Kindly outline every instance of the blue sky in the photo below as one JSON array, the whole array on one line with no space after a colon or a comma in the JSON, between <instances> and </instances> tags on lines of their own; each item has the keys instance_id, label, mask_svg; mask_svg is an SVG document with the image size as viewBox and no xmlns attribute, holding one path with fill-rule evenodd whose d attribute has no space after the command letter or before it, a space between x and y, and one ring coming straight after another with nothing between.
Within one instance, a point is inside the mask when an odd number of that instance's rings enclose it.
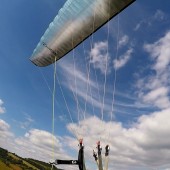
<instances>
[{"instance_id":1,"label":"blue sky","mask_svg":"<svg viewBox=\"0 0 170 170\"><path fill-rule=\"evenodd\" d=\"M92 156L92 151L95 147L96 141L101 139L103 148L108 142L111 146L110 163L110 169L132 169L136 170L147 169L154 169L168 170L170 159L170 126L169 122L170 112L170 91L169 87L170 83L169 69L170 61L170 22L169 1L138 0L104 26L74 50L57 62L57 70L55 108L55 134L54 145L52 139L52 104L53 74L54 70L53 65L43 68L37 67L30 62L29 58L47 28L65 2L64 0L35 0L37 1L16 0L12 2L8 0L2 0L0 8L0 19L1 23L0 30L0 133L0 146L3 147L24 157L31 157L43 160L48 161L52 158L52 146L55 145L55 158L68 158L77 156L77 141L74 135L76 130L78 138L83 137L86 148L85 156L87 157L88 169L95 169L95 165ZM105 65L106 57L108 57L108 63L105 88L105 97L103 98L104 91L105 71ZM87 72L86 65L91 67ZM108 29L109 25L109 37L107 41ZM115 93L112 92L115 84ZM116 83L115 81L115 70L116 68ZM110 53L106 53L108 47ZM90 45L93 40L93 47Z\"/></svg>"}]
</instances>

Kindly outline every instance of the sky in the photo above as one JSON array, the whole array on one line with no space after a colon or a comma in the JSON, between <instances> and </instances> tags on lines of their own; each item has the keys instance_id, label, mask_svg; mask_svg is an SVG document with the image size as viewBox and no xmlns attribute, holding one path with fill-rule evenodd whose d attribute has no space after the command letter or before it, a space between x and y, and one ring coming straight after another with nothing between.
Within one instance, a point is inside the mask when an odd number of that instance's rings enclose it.
<instances>
[{"instance_id":1,"label":"sky","mask_svg":"<svg viewBox=\"0 0 170 170\"><path fill-rule=\"evenodd\" d=\"M0 11L0 124L0 146L23 157L30 157L48 162L52 159L76 159L78 150L78 140L75 138L83 138L85 147L85 156L88 170L93 170L97 169L92 154L92 150L96 148L96 143L99 139L103 148L103 157L106 143L110 145L110 153L109 170L117 169L122 170L170 170L170 125L169 121L170 115L170 47L170 13L168 0L149 0L138 0L122 12L81 44L73 51L69 53L56 63L56 77L54 132L52 126L52 113L53 103L52 99L54 79L54 65L40 68L34 65L29 59L33 51L47 28L65 2L64 0L17 0L13 1L5 0L1 0ZM76 167L69 167L70 170L76 170Z\"/></svg>"}]
</instances>

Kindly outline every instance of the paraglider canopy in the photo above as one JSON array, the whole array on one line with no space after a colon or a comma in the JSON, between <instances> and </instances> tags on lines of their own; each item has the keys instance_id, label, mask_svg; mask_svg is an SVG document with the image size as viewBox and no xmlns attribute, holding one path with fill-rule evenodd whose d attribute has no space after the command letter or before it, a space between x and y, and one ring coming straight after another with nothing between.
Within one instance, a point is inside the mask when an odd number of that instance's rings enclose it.
<instances>
[{"instance_id":1,"label":"paraglider canopy","mask_svg":"<svg viewBox=\"0 0 170 170\"><path fill-rule=\"evenodd\" d=\"M136 0L67 0L63 7L60 10L58 14L55 18L53 22L51 23L35 49L30 59L35 65L40 66L45 66L49 65L58 60L64 56L83 41L97 30L106 23L112 18Z\"/></svg>"}]
</instances>

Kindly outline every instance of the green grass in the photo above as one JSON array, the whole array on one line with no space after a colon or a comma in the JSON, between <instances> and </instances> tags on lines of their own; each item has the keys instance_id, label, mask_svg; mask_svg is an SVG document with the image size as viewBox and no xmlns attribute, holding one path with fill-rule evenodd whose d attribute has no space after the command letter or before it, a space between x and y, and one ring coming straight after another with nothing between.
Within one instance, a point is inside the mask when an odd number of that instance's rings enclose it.
<instances>
[{"instance_id":1,"label":"green grass","mask_svg":"<svg viewBox=\"0 0 170 170\"><path fill-rule=\"evenodd\" d=\"M40 161L32 159L24 158L22 158L17 155L13 153L9 152L6 150L2 148L0 148L0 170L51 170L51 165L47 163ZM53 170L59 170L55 167L53 167Z\"/></svg>"},{"instance_id":2,"label":"green grass","mask_svg":"<svg viewBox=\"0 0 170 170\"><path fill-rule=\"evenodd\" d=\"M22 168L17 165L13 164L10 164L10 166L12 169L13 170L22 170Z\"/></svg>"},{"instance_id":3,"label":"green grass","mask_svg":"<svg viewBox=\"0 0 170 170\"><path fill-rule=\"evenodd\" d=\"M36 167L40 168L42 170L51 170L51 165L47 163L40 161L32 159L26 159L26 161L32 164ZM53 167L53 170L59 170L55 167Z\"/></svg>"},{"instance_id":4,"label":"green grass","mask_svg":"<svg viewBox=\"0 0 170 170\"><path fill-rule=\"evenodd\" d=\"M13 170L9 167L4 163L0 160L0 170Z\"/></svg>"}]
</instances>

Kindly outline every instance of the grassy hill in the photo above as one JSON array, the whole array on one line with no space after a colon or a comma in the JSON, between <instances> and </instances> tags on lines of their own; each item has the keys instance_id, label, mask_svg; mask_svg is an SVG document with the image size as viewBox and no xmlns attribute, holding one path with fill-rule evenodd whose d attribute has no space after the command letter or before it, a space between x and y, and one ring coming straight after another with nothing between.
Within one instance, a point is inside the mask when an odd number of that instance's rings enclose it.
<instances>
[{"instance_id":1,"label":"grassy hill","mask_svg":"<svg viewBox=\"0 0 170 170\"><path fill-rule=\"evenodd\" d=\"M51 170L51 165L47 163L40 161L28 158L22 158L13 153L9 152L6 150L2 148L0 148L0 170ZM53 170L60 170L55 167L53 167Z\"/></svg>"}]
</instances>

